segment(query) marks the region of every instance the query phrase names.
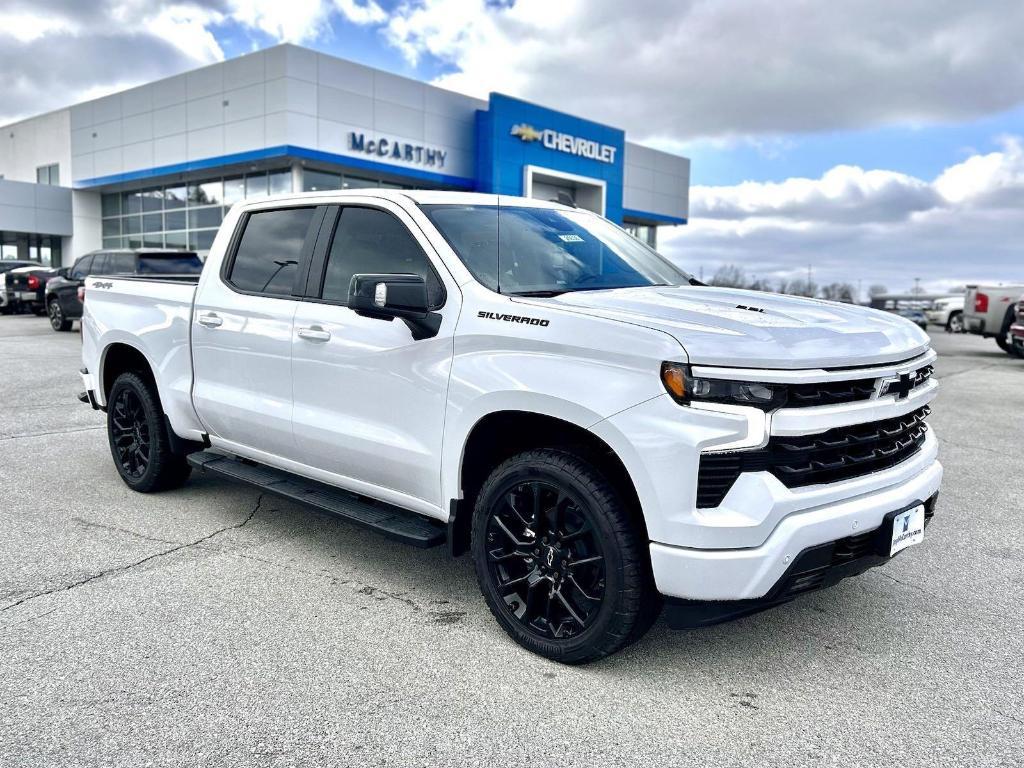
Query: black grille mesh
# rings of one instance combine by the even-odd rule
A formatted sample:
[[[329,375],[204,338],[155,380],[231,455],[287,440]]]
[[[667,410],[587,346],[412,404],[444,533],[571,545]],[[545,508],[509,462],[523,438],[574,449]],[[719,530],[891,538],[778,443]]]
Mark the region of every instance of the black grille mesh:
[[[930,411],[926,406],[905,415],[876,422],[838,428],[814,435],[790,437],[773,437],[764,449],[718,454],[706,454],[701,457],[698,482],[697,507],[704,508],[718,506],[742,472],[768,471],[789,488],[839,481],[886,469],[902,462],[918,451],[924,442],[927,427],[924,420]]]
[[[875,388],[875,378],[845,381],[789,385],[786,407],[809,407],[867,400],[872,396]]]

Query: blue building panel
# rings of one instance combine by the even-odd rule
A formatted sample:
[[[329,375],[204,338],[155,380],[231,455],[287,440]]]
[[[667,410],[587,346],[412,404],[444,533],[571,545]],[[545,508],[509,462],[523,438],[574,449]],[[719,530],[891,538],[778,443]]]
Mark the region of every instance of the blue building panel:
[[[488,110],[477,112],[477,178],[479,191],[513,195],[524,195],[524,167],[532,166],[603,181],[606,189],[606,217],[621,223],[623,215],[623,177],[625,146],[625,134],[622,130],[493,92],[490,97]]]

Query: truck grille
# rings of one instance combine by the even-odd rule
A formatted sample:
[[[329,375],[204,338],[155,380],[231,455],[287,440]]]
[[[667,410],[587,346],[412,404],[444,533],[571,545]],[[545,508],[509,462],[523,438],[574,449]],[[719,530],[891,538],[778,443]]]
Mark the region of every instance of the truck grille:
[[[875,390],[875,378],[857,380],[813,383],[792,385],[789,387],[786,407],[809,407],[851,402],[870,399]]]
[[[871,399],[876,389],[877,378],[866,378],[843,381],[819,382],[789,385],[788,398],[785,407],[790,408],[810,407],[860,401]],[[910,374],[910,385],[911,389],[921,386],[931,378],[933,371],[933,365],[925,365]]]
[[[697,506],[703,508],[718,506],[740,475],[745,472],[768,471],[789,488],[840,481],[887,469],[904,461],[917,452],[923,444],[927,427],[924,420],[930,409],[926,406],[905,415],[871,423],[846,426],[814,435],[787,437],[772,437],[764,449],[717,454],[706,454],[701,457],[698,481]]]

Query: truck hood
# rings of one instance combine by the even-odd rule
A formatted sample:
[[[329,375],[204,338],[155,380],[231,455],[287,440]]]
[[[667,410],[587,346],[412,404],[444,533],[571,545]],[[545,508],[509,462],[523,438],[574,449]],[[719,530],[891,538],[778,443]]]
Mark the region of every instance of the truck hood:
[[[656,286],[624,289],[571,292],[544,301],[557,306],[664,331],[676,338],[685,350],[691,363],[699,365],[791,369],[857,366],[888,363],[908,359],[924,352],[929,346],[929,337],[911,322],[893,314],[854,305],[751,291],[700,286]]]

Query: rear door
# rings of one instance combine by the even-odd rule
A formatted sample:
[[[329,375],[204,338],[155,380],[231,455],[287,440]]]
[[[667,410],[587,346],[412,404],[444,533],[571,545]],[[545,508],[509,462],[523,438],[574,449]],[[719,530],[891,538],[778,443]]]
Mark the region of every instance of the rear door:
[[[309,258],[325,209],[312,206],[290,207],[276,206],[249,211],[241,219],[219,274],[203,280],[197,294],[193,315],[192,346],[194,373],[193,396],[197,413],[211,435],[211,441],[260,458],[257,454],[294,459],[295,447],[292,435],[292,319],[304,288]]]
[[[332,482],[429,514],[440,508],[440,459],[449,374],[453,353],[453,334],[460,306],[461,293],[417,226],[401,207],[386,200],[334,208],[328,214],[311,271],[307,299],[301,303],[294,318],[293,351],[294,431],[302,462],[332,475]],[[348,289],[353,273],[414,273],[426,278],[432,308],[442,316],[441,328],[435,337],[416,340],[403,320],[383,320],[360,315],[347,307]]]

